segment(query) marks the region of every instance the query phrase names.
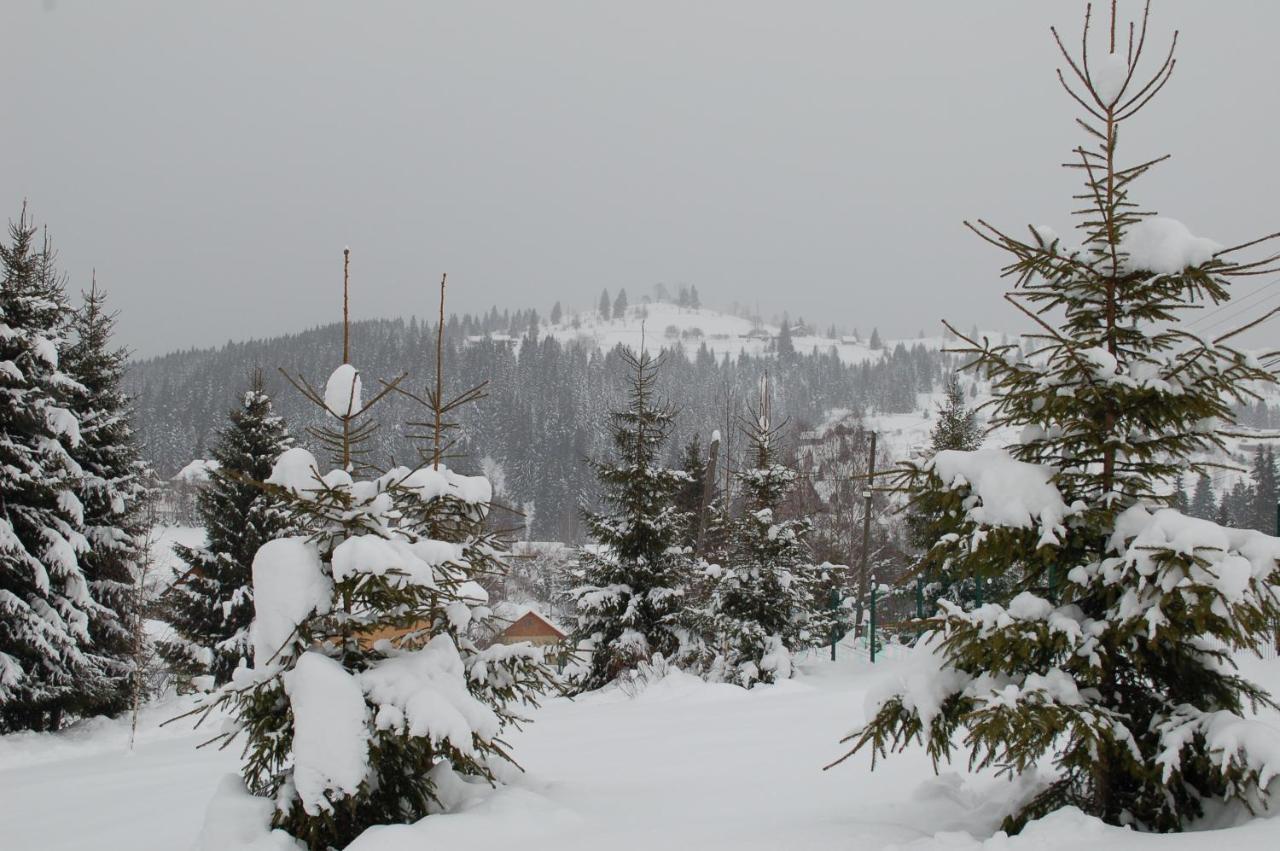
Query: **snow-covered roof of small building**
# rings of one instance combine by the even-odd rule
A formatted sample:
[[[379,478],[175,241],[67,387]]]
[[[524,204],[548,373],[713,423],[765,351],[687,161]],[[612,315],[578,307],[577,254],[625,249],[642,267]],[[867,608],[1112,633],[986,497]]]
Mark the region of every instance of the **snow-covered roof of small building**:
[[[504,602],[494,606],[494,613],[500,620],[509,622],[502,634],[508,636],[531,634],[546,634],[553,631],[561,638],[568,636],[569,630],[557,623],[531,604],[516,604]],[[544,625],[544,629],[537,629],[537,622]]]

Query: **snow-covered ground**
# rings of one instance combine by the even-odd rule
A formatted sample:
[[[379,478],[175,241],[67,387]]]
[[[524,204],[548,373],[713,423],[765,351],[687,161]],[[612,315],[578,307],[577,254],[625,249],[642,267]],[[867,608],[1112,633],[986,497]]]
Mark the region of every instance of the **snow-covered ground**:
[[[837,663],[811,658],[798,679],[748,692],[675,673],[632,698],[616,690],[569,699],[555,698],[536,711],[534,723],[512,737],[515,753],[528,773],[505,788],[476,787],[451,814],[431,816],[416,825],[374,829],[349,846],[355,851],[408,851],[421,848],[511,849],[775,849],[1052,849],[1195,851],[1230,847],[1235,851],[1280,848],[1280,819],[1258,819],[1222,830],[1171,836],[1134,835],[1071,812],[1060,812],[1011,839],[994,834],[1003,806],[1021,793],[1018,784],[953,768],[936,777],[920,751],[884,760],[872,774],[861,756],[825,773],[821,768],[842,752],[836,740],[861,720],[866,693],[901,663],[868,664],[865,657],[844,649]],[[87,848],[155,851],[192,848],[214,791],[237,766],[237,751],[195,750],[208,734],[181,722],[157,726],[189,704],[181,698],[145,711],[135,752],[127,753],[128,723],[94,721],[56,735],[23,734],[0,737],[0,846],[7,851],[56,851]],[[1241,660],[1247,674],[1273,688],[1280,688],[1280,661]]]

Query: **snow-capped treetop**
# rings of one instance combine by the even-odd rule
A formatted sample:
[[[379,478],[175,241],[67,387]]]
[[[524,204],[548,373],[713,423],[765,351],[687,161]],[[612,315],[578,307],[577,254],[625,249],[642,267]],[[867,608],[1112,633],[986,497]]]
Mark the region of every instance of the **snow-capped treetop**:
[[[334,370],[326,382],[324,396],[326,407],[331,414],[339,418],[357,415],[362,409],[362,386],[359,371],[349,363],[344,363]]]
[[[269,477],[265,480],[266,484],[276,485],[301,495],[322,486],[317,460],[311,452],[301,447],[292,447],[281,454],[274,464]]]
[[[1090,72],[1096,92],[1104,104],[1114,104],[1124,90],[1129,76],[1129,64],[1126,56],[1119,53],[1110,53],[1091,63]]]

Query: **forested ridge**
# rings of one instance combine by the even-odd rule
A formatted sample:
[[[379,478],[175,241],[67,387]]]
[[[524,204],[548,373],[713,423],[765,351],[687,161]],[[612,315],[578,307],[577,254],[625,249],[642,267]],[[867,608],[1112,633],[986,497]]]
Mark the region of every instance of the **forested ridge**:
[[[580,497],[593,501],[593,478],[584,460],[605,453],[605,413],[620,404],[621,350],[601,351],[585,340],[559,340],[538,323],[534,312],[499,313],[496,309],[483,316],[451,316],[445,327],[446,392],[487,381],[487,397],[463,415],[459,467],[467,471],[483,463],[505,503],[524,512],[527,532],[533,539],[580,540]],[[831,347],[815,346],[806,351],[716,357],[707,347],[666,349],[657,388],[675,410],[669,462],[696,433],[705,441],[713,429],[733,429],[743,400],[751,397],[763,373],[769,371],[776,396],[775,410],[790,420],[792,433],[822,422],[834,408],[862,412],[907,413],[918,409],[917,393],[936,391],[955,364],[952,356],[920,343],[898,343],[864,363],[843,363]],[[248,385],[252,371],[261,368],[277,409],[302,441],[317,415],[282,377],[277,368],[320,382],[311,365],[330,361],[341,347],[341,327],[336,324],[267,339],[229,343],[218,349],[188,350],[132,363],[128,383],[136,398],[138,427],[147,456],[164,478],[173,475],[193,459],[207,457],[213,435]],[[353,322],[352,336],[367,388],[409,371],[408,388],[422,392],[435,364],[435,325],[411,318]],[[374,436],[372,459],[381,464],[413,460],[406,430],[395,426]],[[409,402],[398,398],[387,400],[385,422],[405,422]]]

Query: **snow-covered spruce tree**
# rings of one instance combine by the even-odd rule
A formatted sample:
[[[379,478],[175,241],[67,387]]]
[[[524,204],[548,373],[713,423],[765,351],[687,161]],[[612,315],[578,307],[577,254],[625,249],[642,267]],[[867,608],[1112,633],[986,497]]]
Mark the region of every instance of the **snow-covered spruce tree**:
[[[212,453],[217,465],[196,498],[196,512],[207,538],[199,547],[175,546],[184,566],[163,601],[164,615],[175,635],[161,644],[161,653],[172,670],[185,678],[211,676],[217,686],[227,682],[242,660],[251,659],[252,644],[249,632],[254,613],[252,575],[253,558],[265,542],[290,534],[294,524],[285,501],[258,485],[269,476],[277,458],[294,444],[284,420],[275,413],[260,372],[254,371],[237,407],[230,411],[226,425],[218,431]]]
[[[939,412],[937,421],[931,433],[931,448],[934,452],[946,450],[972,451],[978,449],[982,442],[982,433],[977,421],[976,413],[967,405],[957,376],[953,374],[948,377],[946,388],[946,403]]]
[[[75,488],[83,510],[82,529],[90,547],[79,558],[92,597],[99,605],[90,613],[89,628],[92,642],[87,651],[101,674],[94,689],[78,694],[71,707],[78,715],[117,714],[129,706],[135,685],[134,678],[146,674],[136,671],[138,622],[143,615],[138,590],[139,573],[146,556],[148,506],[154,494],[155,475],[143,458],[132,427],[132,401],[122,386],[129,351],[113,347],[114,315],[106,311],[106,295],[94,283],[70,321],[71,340],[62,357],[64,369],[76,383],[69,393],[69,405],[79,424],[80,442],[69,450],[82,471]]]
[[[912,548],[920,553],[911,574],[924,581],[922,592],[929,610],[935,609],[938,599],[945,598],[969,609],[981,600],[997,601],[1007,599],[1010,584],[1006,577],[979,578],[971,576],[958,576],[947,551],[934,549],[933,544],[945,536],[963,531],[964,518],[951,511],[925,511],[919,499],[909,504],[906,519],[906,532]],[[954,450],[972,452],[981,445],[982,437],[975,412],[967,406],[957,376],[948,376],[946,402],[931,433],[929,456],[933,457],[941,452]]]
[[[264,485],[287,503],[299,532],[263,544],[253,561],[253,667],[236,669],[231,682],[210,696],[201,712],[223,704],[233,712],[236,726],[217,738],[246,737],[244,775],[249,791],[274,802],[272,826],[284,829],[314,851],[344,847],[371,825],[415,822],[440,805],[437,790],[455,774],[493,783],[497,761],[510,761],[499,735],[513,715],[505,705],[528,685],[527,648],[511,648],[486,655],[458,640],[486,600],[466,560],[490,558],[485,537],[473,533],[463,543],[427,537],[430,528],[471,530],[486,511],[492,493],[487,479],[458,475],[443,467],[395,468],[379,474],[367,464],[367,442],[377,425],[369,412],[404,380],[391,380],[365,404],[358,370],[344,361],[320,390],[291,377],[296,387],[338,423],[310,431],[310,436],[334,455],[333,468],[326,472],[310,452],[297,446],[280,455]]]
[[[679,462],[680,468],[687,477],[678,490],[675,498],[677,507],[686,517],[688,521],[680,539],[685,546],[695,546],[698,534],[698,528],[706,482],[707,466],[699,437],[696,433],[682,450]]]
[[[685,591],[691,578],[691,559],[679,540],[689,521],[676,506],[676,495],[688,478],[684,472],[663,467],[657,462],[673,420],[673,411],[656,401],[654,385],[661,360],[643,351],[638,355],[628,350],[622,356],[632,374],[627,408],[609,413],[610,429],[616,460],[592,463],[604,493],[605,510],[585,513],[585,521],[595,545],[580,550],[579,585],[570,592],[577,608],[577,625],[572,639],[577,646],[590,648],[590,667],[578,686],[584,691],[599,688],[658,655],[669,661],[683,652],[685,633],[679,622]]]
[[[491,529],[492,488],[487,478],[459,476],[451,472],[443,462],[450,457],[459,423],[454,418],[460,409],[484,398],[487,381],[449,397],[445,397],[443,329],[445,282],[442,277],[436,344],[435,384],[420,396],[399,388],[399,392],[416,402],[429,418],[413,425],[422,430],[417,436],[422,470],[399,470],[407,487],[422,479],[434,483],[431,488],[418,487],[399,502],[398,531],[414,539],[441,542],[455,548],[448,559],[437,564],[439,594],[434,606],[397,643],[401,648],[420,647],[442,635],[452,640],[462,661],[469,690],[495,713],[503,730],[529,720],[521,715],[521,707],[536,707],[539,696],[555,688],[543,649],[527,643],[508,644],[492,643],[489,639],[510,625],[493,614],[485,587],[499,587],[509,572],[510,543],[499,530]],[[488,744],[490,755],[510,760],[497,738]]]
[[[10,223],[8,244],[0,246],[0,443],[0,730],[58,728],[66,708],[80,695],[99,691],[103,675],[91,657],[90,620],[103,613],[92,595],[79,560],[89,545],[81,531],[84,513],[75,491],[80,469],[68,451],[79,443],[79,425],[67,404],[75,382],[62,371],[59,361],[69,309],[51,249],[35,247],[36,230],[24,211],[16,223]]]
[[[1274,451],[1269,447],[1259,446],[1256,451],[1253,466],[1251,472],[1254,484],[1249,494],[1247,509],[1250,521],[1247,526],[1269,534],[1280,532],[1277,528],[1277,484]]]
[[[794,654],[827,640],[831,624],[827,598],[831,579],[814,563],[807,539],[811,524],[804,518],[784,519],[778,515],[798,476],[795,470],[779,462],[776,444],[787,423],[775,424],[772,420],[767,379],[762,379],[760,406],[741,424],[751,464],[737,474],[742,502],[742,514],[730,523],[728,551],[721,564],[707,564],[704,569],[705,599],[688,614],[703,642],[707,678],[733,682],[748,688],[757,683],[770,683],[792,676]]]
[[[1099,56],[1085,20],[1084,53],[1076,59],[1058,42],[1068,66],[1062,81],[1086,115],[1082,123],[1095,147],[1075,150],[1085,183],[1079,248],[1036,227],[1024,242],[980,222],[974,229],[1011,255],[1004,272],[1017,282],[1008,298],[1037,323],[1032,354],[966,337],[973,359],[993,380],[992,424],[1023,429],[1010,451],[944,452],[908,471],[919,504],[963,518],[964,531],[934,544],[968,575],[1015,577],[1018,593],[1006,605],[988,604],[968,613],[944,601],[916,657],[925,670],[873,707],[868,722],[846,740],[879,756],[921,740],[936,763],[965,748],[971,764],[1017,774],[1050,768],[1041,791],[1005,823],[1009,829],[1069,804],[1110,823],[1157,831],[1182,830],[1213,801],[1234,801],[1255,808],[1265,804],[1275,771],[1275,731],[1244,716],[1252,704],[1274,705],[1266,693],[1235,671],[1231,653],[1255,646],[1277,616],[1279,539],[1183,516],[1165,506],[1171,484],[1204,452],[1218,449],[1234,403],[1274,377],[1228,343],[1241,329],[1207,340],[1181,329],[1178,317],[1197,304],[1227,301],[1233,276],[1275,272],[1273,264],[1229,259],[1256,241],[1224,249],[1171,220],[1142,215],[1128,193],[1155,161],[1124,168],[1115,163],[1117,131],[1169,80],[1173,49],[1150,77],[1134,73],[1144,54],[1147,18],[1117,46],[1114,5],[1110,40]]]

